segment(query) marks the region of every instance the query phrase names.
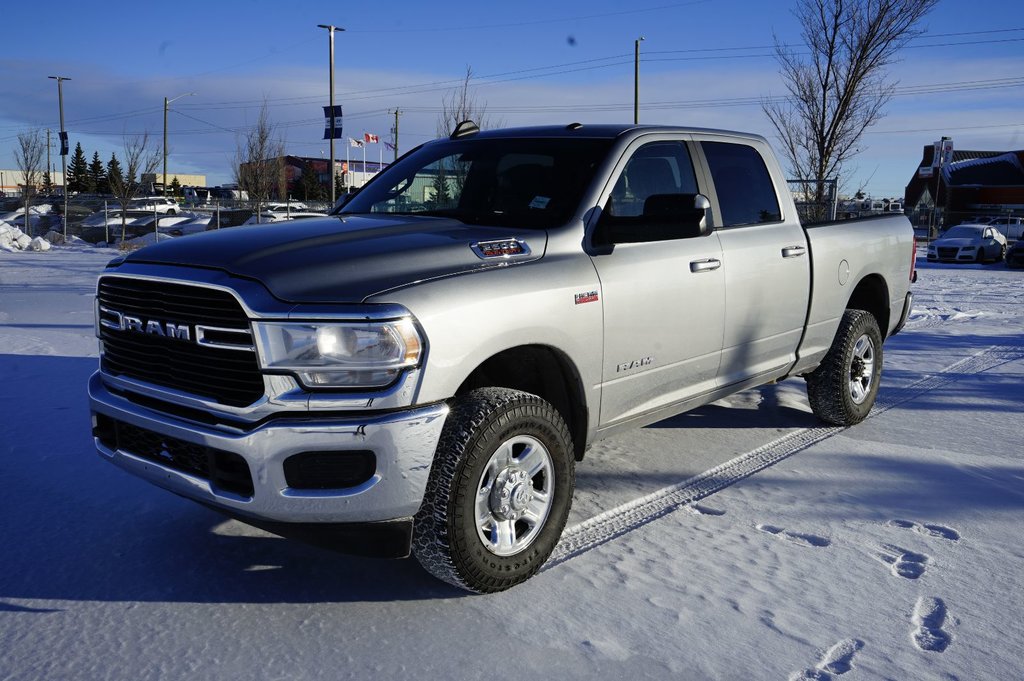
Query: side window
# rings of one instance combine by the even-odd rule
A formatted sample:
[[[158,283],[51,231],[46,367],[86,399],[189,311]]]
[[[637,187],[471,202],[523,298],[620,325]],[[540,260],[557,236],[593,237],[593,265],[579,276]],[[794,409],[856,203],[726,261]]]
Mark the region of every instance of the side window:
[[[621,217],[634,217],[643,215],[646,201],[651,195],[680,194],[697,194],[697,185],[691,159],[684,144],[680,142],[657,142],[640,147],[630,159],[612,191],[607,210],[611,215]]]
[[[781,213],[771,177],[760,154],[750,145],[718,142],[701,142],[718,198],[724,227],[781,221]]]
[[[612,191],[607,203],[603,208],[594,239],[596,244],[659,241],[700,235],[700,224],[704,214],[703,210],[694,211],[694,203],[698,188],[692,162],[684,142],[654,142],[638,148],[627,162]]]

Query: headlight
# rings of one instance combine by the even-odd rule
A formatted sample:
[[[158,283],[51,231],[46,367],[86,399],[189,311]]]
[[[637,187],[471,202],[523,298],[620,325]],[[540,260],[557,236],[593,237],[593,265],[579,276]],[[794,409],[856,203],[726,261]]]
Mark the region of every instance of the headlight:
[[[261,365],[263,369],[293,372],[305,386],[313,388],[380,388],[391,384],[405,368],[417,366],[421,357],[423,344],[415,325],[408,318],[385,322],[254,322]]]

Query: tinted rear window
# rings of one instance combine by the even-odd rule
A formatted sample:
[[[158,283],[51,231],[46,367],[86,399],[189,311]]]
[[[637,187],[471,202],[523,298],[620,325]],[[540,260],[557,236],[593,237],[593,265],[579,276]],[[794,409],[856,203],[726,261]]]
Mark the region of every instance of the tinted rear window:
[[[756,149],[748,145],[719,142],[701,142],[709,166],[721,210],[723,223],[726,227],[777,221],[781,220],[781,213],[773,184],[763,159]]]

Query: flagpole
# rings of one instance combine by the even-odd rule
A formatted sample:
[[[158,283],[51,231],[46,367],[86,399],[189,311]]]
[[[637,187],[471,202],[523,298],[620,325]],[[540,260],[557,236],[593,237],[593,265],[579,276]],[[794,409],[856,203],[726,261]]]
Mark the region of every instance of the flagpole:
[[[350,160],[349,152],[350,154],[351,143],[346,144],[346,170],[345,181],[346,191],[350,191],[349,186],[349,180],[350,176],[349,172],[350,164]]]
[[[365,185],[366,181],[366,145],[365,140],[362,145],[363,152],[362,173],[362,182],[361,186]]]

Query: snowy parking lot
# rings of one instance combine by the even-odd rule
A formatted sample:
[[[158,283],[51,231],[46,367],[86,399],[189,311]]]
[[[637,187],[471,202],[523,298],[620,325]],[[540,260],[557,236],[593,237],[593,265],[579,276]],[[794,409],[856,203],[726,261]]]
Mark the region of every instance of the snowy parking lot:
[[[84,385],[96,366],[92,297],[96,275],[116,251],[73,246],[42,253],[0,251],[0,404],[4,418],[0,447],[2,542],[0,553],[0,679],[623,679],[1016,679],[1024,668],[1024,546],[1020,531],[1024,499],[1024,407],[1024,273],[996,265],[928,265],[921,254],[914,312],[906,330],[886,343],[882,389],[873,415],[852,429],[825,427],[811,415],[800,378],[756,390],[597,444],[577,468],[577,490],[568,530],[542,573],[507,593],[471,597],[432,579],[413,561],[378,561],[335,554],[266,534],[160,490],[101,461],[93,447]]]

